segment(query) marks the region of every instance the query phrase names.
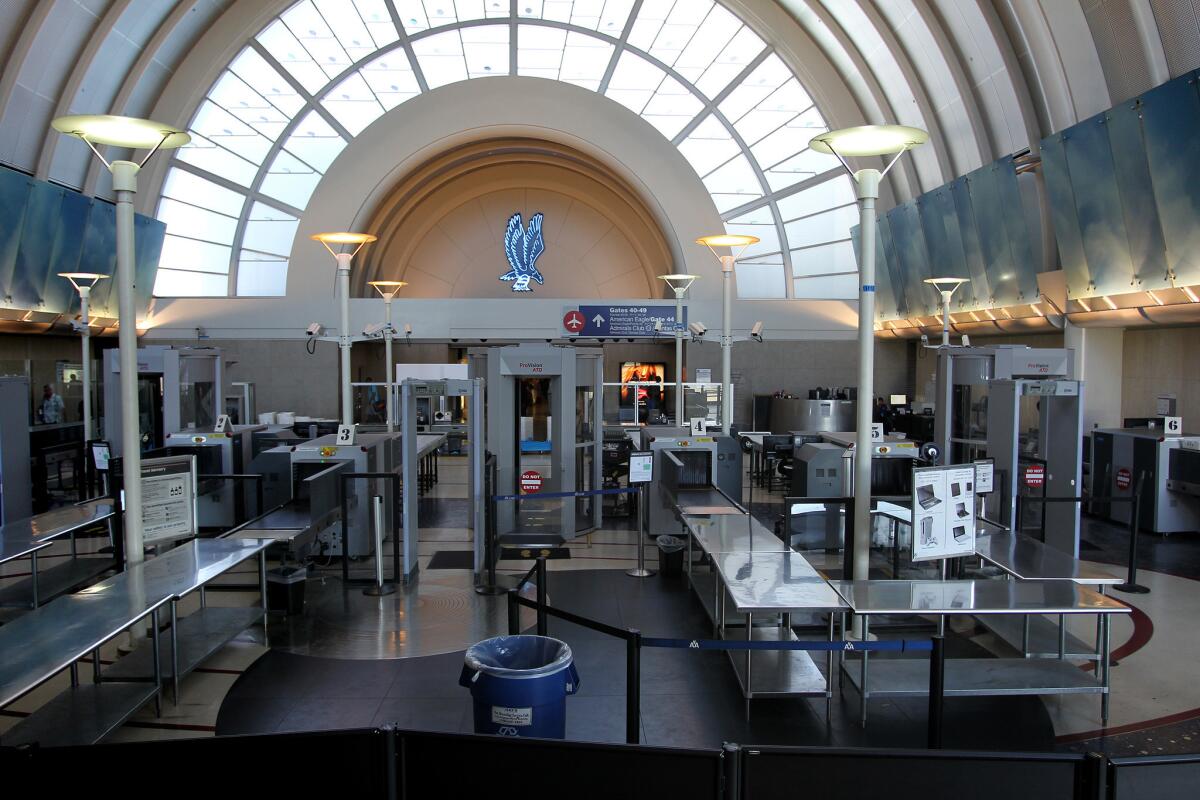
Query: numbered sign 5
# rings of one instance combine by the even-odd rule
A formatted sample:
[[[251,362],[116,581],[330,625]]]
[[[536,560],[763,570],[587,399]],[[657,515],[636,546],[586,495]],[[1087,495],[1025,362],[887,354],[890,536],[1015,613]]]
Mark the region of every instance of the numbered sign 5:
[[[337,445],[354,445],[356,437],[356,425],[341,425],[338,429],[336,439]]]

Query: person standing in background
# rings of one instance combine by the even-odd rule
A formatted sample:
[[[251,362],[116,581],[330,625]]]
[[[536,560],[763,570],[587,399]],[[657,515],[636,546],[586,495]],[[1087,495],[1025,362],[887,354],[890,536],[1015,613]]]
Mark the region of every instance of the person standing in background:
[[[46,383],[43,388],[43,398],[40,413],[42,424],[54,424],[61,423],[63,419],[64,404],[62,398],[56,394],[52,386]]]

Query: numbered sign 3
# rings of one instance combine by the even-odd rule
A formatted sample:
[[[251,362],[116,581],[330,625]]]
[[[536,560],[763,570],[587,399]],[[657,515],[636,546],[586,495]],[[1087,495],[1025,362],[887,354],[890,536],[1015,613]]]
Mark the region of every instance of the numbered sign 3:
[[[336,442],[338,446],[348,445],[355,445],[357,425],[342,425],[338,427]]]

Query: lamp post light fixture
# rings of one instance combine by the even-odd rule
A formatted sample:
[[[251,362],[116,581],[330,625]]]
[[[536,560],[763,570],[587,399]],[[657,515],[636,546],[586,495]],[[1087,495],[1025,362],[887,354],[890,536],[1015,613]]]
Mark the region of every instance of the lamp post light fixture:
[[[858,329],[858,387],[856,409],[856,436],[854,466],[854,500],[852,580],[866,580],[869,572],[871,508],[871,430],[873,403],[875,264],[877,224],[875,209],[881,180],[908,150],[927,141],[929,134],[917,128],[895,125],[867,125],[826,132],[812,138],[809,145],[814,152],[835,155],[854,179],[860,214],[860,283]],[[847,157],[874,157],[893,155],[883,172],[873,168],[852,169],[846,161]]]
[[[310,235],[311,240],[320,242],[333,256],[337,264],[337,282],[340,305],[341,321],[338,340],[341,359],[341,397],[342,425],[353,425],[353,415],[350,359],[352,343],[349,321],[350,264],[353,257],[367,244],[377,240],[376,235],[352,232],[327,232]],[[352,252],[335,251],[332,246],[356,245]]]
[[[92,425],[90,335],[89,302],[91,289],[101,280],[111,276],[96,273],[69,272],[57,274],[58,276],[69,280],[80,296],[80,321],[79,330],[81,337],[84,440],[85,444],[91,441],[93,432]]]
[[[138,393],[137,326],[134,290],[135,264],[133,199],[137,191],[137,173],[157,151],[181,147],[190,141],[190,135],[177,127],[145,119],[105,115],[73,115],[56,118],[50,123],[55,131],[81,139],[111,172],[115,199],[116,239],[116,279],[118,295],[121,439],[122,472],[126,513],[123,518],[125,560],[127,565],[141,563],[144,558],[142,507],[140,421]],[[98,144],[134,150],[145,149],[149,151],[140,161],[106,160],[97,148]],[[116,410],[108,409],[108,414],[113,415]]]
[[[683,299],[690,286],[699,276],[690,274],[677,273],[657,276],[662,280],[674,291],[676,301],[674,333],[675,343],[675,425],[683,425],[684,402],[683,395],[683,340],[686,335],[686,331],[683,322]]]
[[[396,294],[408,283],[401,281],[383,280],[368,282],[382,296],[385,306],[385,327],[383,333],[385,343],[386,387],[387,394],[386,399],[387,429],[389,433],[394,432],[394,394],[393,387],[394,365],[392,361],[392,343],[394,331],[392,324],[392,302]]]
[[[746,248],[761,241],[758,237],[736,234],[718,234],[697,238],[696,243],[706,246],[721,263],[722,277],[723,323],[721,340],[722,354],[722,433],[729,435],[733,418],[731,377],[732,321],[732,288],[731,284],[735,263]],[[727,248],[731,251],[727,254],[719,253],[716,248]]]
[[[949,319],[950,315],[949,306],[952,295],[962,285],[969,282],[966,278],[944,277],[925,279],[924,283],[929,284],[939,291],[942,305],[943,317],[942,338],[941,347],[950,347],[949,334]]]

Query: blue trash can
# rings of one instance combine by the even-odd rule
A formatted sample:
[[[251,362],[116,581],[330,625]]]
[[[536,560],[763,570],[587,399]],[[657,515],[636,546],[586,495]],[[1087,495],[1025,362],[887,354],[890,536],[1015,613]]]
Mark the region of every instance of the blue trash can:
[[[570,647],[564,642],[553,638],[530,635],[496,637],[479,642],[466,650],[465,661],[459,684],[470,689],[474,702],[474,733],[541,738],[565,738],[565,697],[577,691],[579,680]]]

